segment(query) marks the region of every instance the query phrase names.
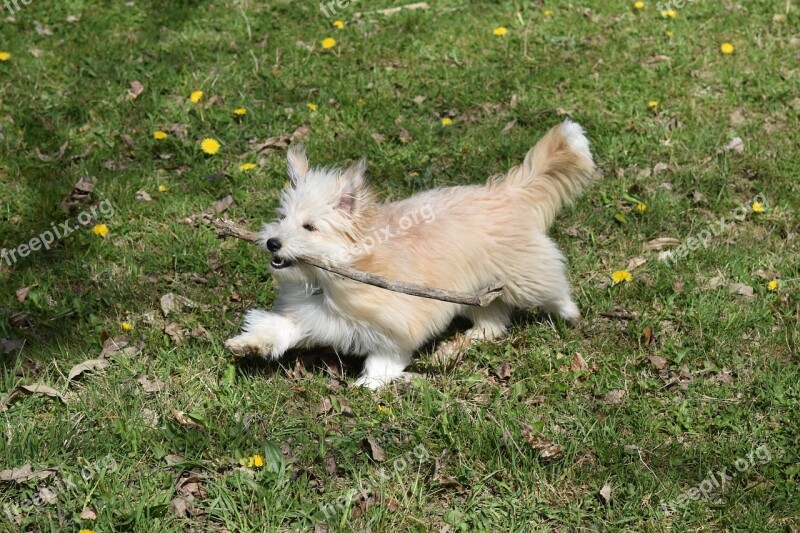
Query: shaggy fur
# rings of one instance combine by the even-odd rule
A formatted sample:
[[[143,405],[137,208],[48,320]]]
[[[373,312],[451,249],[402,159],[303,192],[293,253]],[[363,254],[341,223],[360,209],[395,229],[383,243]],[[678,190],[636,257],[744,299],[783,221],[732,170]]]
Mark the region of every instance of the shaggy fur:
[[[301,146],[290,149],[287,164],[291,185],[283,191],[278,220],[264,226],[260,237],[272,253],[272,270],[279,289],[272,311],[249,310],[241,334],[227,341],[226,346],[237,354],[253,352],[276,360],[293,347],[328,346],[341,352],[367,357],[358,384],[375,389],[403,375],[415,351],[445,330],[457,315],[473,321],[466,338],[491,340],[505,334],[513,309],[539,308],[574,323],[580,314],[571,297],[564,256],[546,234],[562,205],[571,201],[592,179],[594,165],[586,138],[580,125],[567,120],[549,131],[526,156],[523,163],[500,178],[490,180],[484,185],[458,186],[426,191],[405,200],[389,203],[377,203],[366,181],[363,161],[345,170],[311,168]],[[292,263],[293,259],[304,255],[320,257],[386,278],[457,291],[476,291],[497,282],[505,282],[504,294],[484,309],[409,296],[358,283],[301,263]]]

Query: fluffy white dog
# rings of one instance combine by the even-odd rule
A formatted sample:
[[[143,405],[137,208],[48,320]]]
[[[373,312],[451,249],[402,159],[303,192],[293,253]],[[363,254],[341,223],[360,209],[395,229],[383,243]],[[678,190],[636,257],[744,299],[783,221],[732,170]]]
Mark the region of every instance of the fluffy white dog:
[[[345,170],[310,167],[303,148],[295,145],[288,153],[287,169],[292,184],[283,191],[278,220],[264,226],[259,238],[272,255],[271,269],[279,288],[272,311],[253,309],[246,314],[242,333],[225,343],[236,354],[255,353],[275,360],[294,347],[329,346],[343,353],[367,357],[357,384],[375,389],[403,375],[415,351],[445,330],[456,316],[467,317],[473,324],[463,338],[490,340],[505,334],[513,309],[539,308],[574,323],[581,315],[571,296],[564,256],[546,233],[562,205],[578,195],[592,180],[594,165],[586,137],[580,125],[567,120],[549,131],[526,156],[523,163],[502,177],[490,180],[484,185],[457,186],[430,190],[398,202],[379,203],[365,180],[366,167],[363,160]],[[410,296],[356,282],[297,261],[302,256],[316,257],[395,280],[456,291],[473,292],[499,282],[505,283],[502,295],[484,309]]]

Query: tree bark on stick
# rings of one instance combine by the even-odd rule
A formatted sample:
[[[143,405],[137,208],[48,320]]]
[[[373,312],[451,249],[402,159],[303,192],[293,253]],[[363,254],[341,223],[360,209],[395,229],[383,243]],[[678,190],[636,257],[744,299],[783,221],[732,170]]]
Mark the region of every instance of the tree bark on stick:
[[[501,295],[504,284],[498,283],[477,292],[459,292],[427,287],[415,284],[392,280],[373,274],[360,271],[344,265],[336,265],[316,257],[301,257],[294,260],[325,270],[352,280],[399,293],[453,303],[481,307],[485,307]],[[240,227],[230,220],[209,217],[217,235],[221,238],[232,237],[254,243],[258,242],[257,234],[246,229]]]

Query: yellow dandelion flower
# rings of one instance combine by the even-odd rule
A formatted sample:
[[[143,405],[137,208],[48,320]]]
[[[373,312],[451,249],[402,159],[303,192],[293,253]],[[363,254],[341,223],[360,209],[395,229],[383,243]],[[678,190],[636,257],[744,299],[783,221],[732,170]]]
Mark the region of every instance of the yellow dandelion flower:
[[[445,117],[441,119],[441,124],[444,126],[448,126],[452,124],[452,119],[448,117]]]
[[[635,207],[636,211],[640,213],[644,213],[648,208],[647,204],[642,202],[639,202]]]
[[[241,165],[240,165],[239,169],[242,171],[247,171],[252,170],[256,168],[256,164],[252,163],[245,163]]]
[[[771,291],[777,291],[777,290],[779,286],[779,281],[776,279],[772,279],[768,284],[768,290]]]
[[[210,155],[214,155],[219,151],[220,147],[220,143],[216,140],[212,138],[206,138],[202,140],[200,145],[203,152]]]
[[[127,322],[122,322],[120,325],[121,329],[126,332],[133,330],[133,326],[131,323]]]
[[[341,20],[336,20],[331,24],[335,27],[340,30],[344,29],[345,23]]]
[[[730,43],[726,42],[721,44],[720,48],[720,52],[723,54],[728,55],[733,54],[734,50],[734,46]]]
[[[96,224],[92,229],[93,234],[97,236],[105,238],[107,235],[109,230],[106,224]]]
[[[191,102],[194,103],[198,103],[202,98],[204,93],[203,92],[198,90],[191,93],[190,98]]]
[[[163,140],[165,139],[169,136],[166,132],[159,130],[153,132],[153,137],[157,140]]]
[[[652,108],[656,108],[659,106],[659,102],[655,100],[652,100],[648,102],[648,107]]]
[[[168,187],[165,185],[159,185],[158,190],[163,193],[168,191]]]
[[[666,10],[661,12],[662,16],[666,18],[674,18],[677,16],[677,12],[675,10],[669,9],[671,10]]]
[[[673,32],[668,30],[667,32],[666,30],[666,35],[671,38],[674,37],[674,33]]]
[[[553,15],[553,10],[551,10],[547,9],[549,10],[544,10],[543,15],[544,13],[544,16],[548,17]]]
[[[336,44],[336,40],[333,38],[330,37],[326,38],[321,41],[321,45],[323,49],[329,49],[333,48]]]
[[[643,9],[645,5],[643,1],[635,1],[633,5],[635,9],[639,10]]]
[[[243,116],[247,114],[247,110],[244,108],[240,108],[242,107],[235,109],[234,109],[233,113],[237,116]]]
[[[5,51],[0,51],[0,61],[7,61],[11,58],[11,54],[9,52]]]
[[[611,278],[614,285],[624,282],[632,281],[632,276],[630,272],[626,270],[619,270],[611,273]]]
[[[507,34],[507,30],[504,26],[500,26],[493,29],[493,35],[498,36],[504,36]]]
[[[83,529],[79,530],[79,533],[96,533],[95,530],[89,529]]]
[[[256,454],[248,458],[248,468],[262,468],[264,465],[264,457],[258,454]]]
[[[417,177],[419,176],[419,172],[413,171],[409,173],[409,176],[413,177]]]
[[[758,202],[753,202],[752,206],[751,207],[753,211],[754,212],[759,213],[763,211],[764,211],[765,207],[762,203]]]
[[[388,407],[383,405],[379,405],[377,408],[377,409],[380,413],[387,414],[391,414],[391,409]]]
[[[365,105],[365,100],[361,98],[360,98],[356,101],[356,105],[360,107]]]
[[[312,103],[308,103],[307,106],[308,109],[313,112],[316,112],[318,108],[316,104]]]

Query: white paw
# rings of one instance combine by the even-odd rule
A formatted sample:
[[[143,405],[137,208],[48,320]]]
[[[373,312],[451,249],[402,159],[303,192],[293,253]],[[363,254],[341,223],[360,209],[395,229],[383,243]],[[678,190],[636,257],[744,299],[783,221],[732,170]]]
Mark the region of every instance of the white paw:
[[[421,374],[410,372],[402,372],[401,374],[392,376],[361,376],[356,380],[355,385],[373,390],[377,390],[397,381],[402,381],[406,383],[411,383],[414,378],[424,378]]]
[[[235,355],[240,357],[251,354],[266,357],[270,354],[270,348],[263,338],[249,333],[244,333],[230,339],[225,342],[225,346]]]

